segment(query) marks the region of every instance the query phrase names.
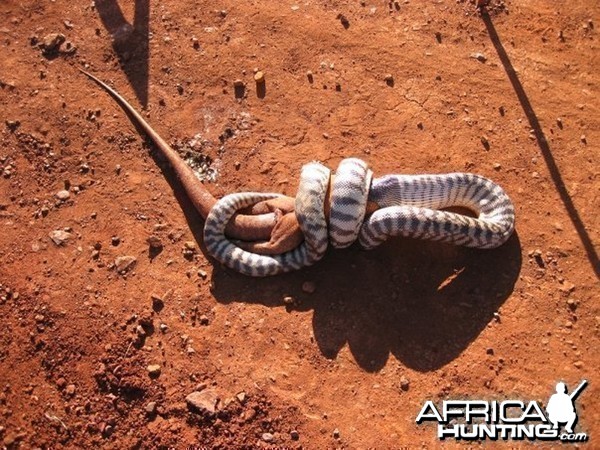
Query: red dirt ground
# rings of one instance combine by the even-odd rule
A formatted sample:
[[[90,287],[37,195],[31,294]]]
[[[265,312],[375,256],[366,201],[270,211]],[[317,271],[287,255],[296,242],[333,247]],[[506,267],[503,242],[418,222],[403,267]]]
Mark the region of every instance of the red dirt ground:
[[[296,2],[176,1],[151,2],[6,0],[0,3],[1,62],[0,67],[0,440],[6,448],[185,448],[191,445],[225,448],[384,448],[441,446],[434,424],[414,422],[426,399],[531,399],[546,403],[559,379],[572,388],[585,378],[591,383],[576,401],[579,420],[576,430],[588,433],[590,449],[600,437],[598,331],[600,326],[598,264],[600,189],[597,144],[600,140],[598,3],[587,1],[494,1],[482,15],[470,1],[308,1]],[[508,192],[517,208],[517,231],[508,243],[493,252],[395,238],[374,251],[330,250],[322,262],[298,273],[253,280],[221,267],[205,254],[201,240],[202,222],[168,168],[160,161],[114,101],[76,69],[82,66],[112,85],[135,105],[166,140],[178,146],[199,135],[198,149],[211,160],[217,180],[206,185],[215,196],[243,190],[277,191],[294,196],[301,165],[316,158],[334,169],[341,158],[355,155],[368,161],[376,174],[470,171],[492,178]],[[184,398],[195,389],[213,389],[221,399],[213,418],[188,409]],[[49,33],[62,33],[67,41],[56,52],[41,50],[40,44]],[[138,263],[124,275],[116,272],[113,262],[120,256],[134,256]],[[252,76],[255,67],[265,72],[267,90],[258,93]],[[68,230],[68,241],[58,247],[48,235],[55,230]],[[232,82],[238,78],[247,84],[243,98],[236,98]],[[151,235],[161,239],[163,251],[151,253],[147,241]],[[148,377],[147,365],[161,366],[158,378]],[[311,295],[301,288],[307,280],[317,287]],[[153,307],[152,295],[161,297],[164,308]],[[65,201],[55,195],[64,188],[71,194]]]

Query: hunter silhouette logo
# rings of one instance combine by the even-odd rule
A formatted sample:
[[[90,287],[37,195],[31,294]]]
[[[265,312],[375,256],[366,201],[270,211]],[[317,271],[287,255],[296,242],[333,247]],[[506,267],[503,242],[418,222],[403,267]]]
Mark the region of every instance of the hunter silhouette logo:
[[[556,384],[556,393],[552,395],[548,402],[546,410],[548,414],[548,418],[553,425],[553,429],[559,429],[559,423],[566,423],[565,432],[572,434],[573,432],[573,427],[577,420],[577,415],[574,404],[574,400],[585,387],[587,384],[587,380],[583,380],[578,387],[574,390],[572,394],[568,395],[565,383],[561,382]]]
[[[416,419],[417,424],[427,421],[437,421],[437,434],[439,439],[474,440],[509,440],[559,440],[565,442],[586,442],[589,436],[583,432],[575,433],[574,428],[578,419],[574,402],[588,384],[587,380],[583,380],[569,395],[567,391],[567,385],[563,382],[558,382],[555,386],[555,393],[551,395],[545,409],[536,401],[524,402],[520,400],[489,401],[481,400],[444,400],[439,408],[431,401],[426,401]],[[564,432],[560,431],[564,423]]]

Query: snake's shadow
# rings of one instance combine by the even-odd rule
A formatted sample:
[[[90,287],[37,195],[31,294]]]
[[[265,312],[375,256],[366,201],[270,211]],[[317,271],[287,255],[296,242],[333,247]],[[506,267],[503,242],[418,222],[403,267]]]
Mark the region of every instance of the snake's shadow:
[[[295,273],[263,279],[248,278],[218,266],[213,271],[213,293],[217,301],[224,303],[236,302],[258,303],[268,306],[282,306],[284,295],[291,295],[300,300],[299,310],[313,310],[313,326],[316,343],[324,357],[334,358],[346,343],[358,365],[366,371],[374,372],[383,368],[391,354],[408,367],[421,371],[435,370],[454,360],[480,333],[491,322],[502,318],[494,315],[512,292],[520,272],[522,261],[519,239],[516,232],[505,245],[495,250],[476,250],[436,243],[397,238],[391,239],[373,251],[362,251],[355,245],[349,250],[329,250],[325,258],[314,266]],[[313,294],[303,293],[300,287],[305,280],[312,280],[317,287]]]

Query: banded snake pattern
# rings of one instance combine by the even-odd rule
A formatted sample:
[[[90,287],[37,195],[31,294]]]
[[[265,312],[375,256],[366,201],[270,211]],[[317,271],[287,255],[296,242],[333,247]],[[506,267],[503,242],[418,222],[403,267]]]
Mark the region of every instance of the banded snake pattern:
[[[293,250],[279,255],[259,255],[243,250],[225,235],[225,227],[236,211],[258,202],[280,196],[276,193],[262,193],[250,192],[230,194],[217,201],[207,216],[204,231],[204,242],[209,253],[223,264],[245,275],[260,277],[287,272],[311,265],[323,257],[329,244],[337,248],[347,247],[357,240],[364,249],[372,249],[393,235],[444,242],[462,246],[490,249],[502,245],[513,234],[515,218],[514,206],[506,193],[501,187],[485,177],[468,173],[454,173],[434,175],[388,175],[374,179],[366,162],[356,158],[349,158],[341,161],[331,185],[331,195],[327,199],[331,174],[328,168],[317,162],[308,163],[302,168],[295,206],[295,212],[304,236],[304,242]],[[462,207],[473,211],[476,217],[443,210],[450,207]],[[379,207],[370,215],[366,214],[367,201],[375,204]],[[329,201],[329,215],[324,214]]]

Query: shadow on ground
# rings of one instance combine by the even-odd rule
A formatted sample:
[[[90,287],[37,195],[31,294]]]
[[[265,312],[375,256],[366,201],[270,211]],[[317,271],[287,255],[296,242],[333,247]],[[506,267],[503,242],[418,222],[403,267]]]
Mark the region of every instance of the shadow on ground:
[[[113,47],[119,58],[119,62],[130,83],[138,99],[144,108],[147,107],[148,101],[149,53],[149,20],[150,8],[148,0],[136,0],[134,7],[134,18],[133,23],[129,23],[126,19],[116,0],[97,0],[95,5],[102,23],[111,36]]]
[[[512,292],[521,268],[521,249],[516,232],[504,246],[494,250],[478,250],[407,239],[392,239],[373,251],[364,251],[355,246],[348,250],[330,250],[322,261],[300,272],[263,279],[249,278],[217,266],[213,272],[213,295],[220,303],[242,302],[263,304],[271,307],[283,305],[283,296],[294,295],[300,302],[296,309],[313,311],[313,330],[317,345],[325,358],[335,358],[339,351],[347,344],[358,365],[366,371],[374,372],[383,368],[391,354],[410,368],[420,371],[435,370],[449,363],[468,347],[491,321],[496,320],[494,314]],[[317,284],[314,294],[302,293],[301,286],[306,279]]]
[[[593,242],[579,213],[565,185],[560,171],[536,113],[516,72],[496,30],[490,15],[484,6],[481,10],[481,17],[487,29],[491,41],[494,46],[526,116],[533,131],[538,145],[554,184],[575,229],[581,241],[596,277],[600,279],[600,261]]]

